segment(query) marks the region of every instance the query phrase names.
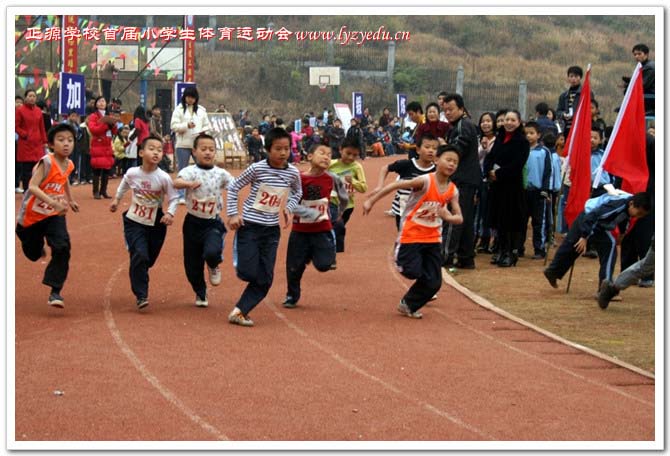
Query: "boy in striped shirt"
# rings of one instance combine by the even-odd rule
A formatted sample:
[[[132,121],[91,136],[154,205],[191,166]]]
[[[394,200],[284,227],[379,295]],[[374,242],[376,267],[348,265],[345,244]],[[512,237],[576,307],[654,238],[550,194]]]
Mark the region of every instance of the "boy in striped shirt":
[[[411,180],[400,180],[388,185],[365,201],[362,212],[367,215],[373,206],[380,198],[393,191],[402,188],[412,190],[402,217],[401,224],[402,228],[399,234],[395,257],[398,270],[406,277],[416,281],[401,300],[398,306],[398,311],[405,316],[412,318],[423,318],[419,310],[439,291],[442,282],[441,273],[441,245],[443,221],[453,224],[463,224],[463,218],[458,200],[458,191],[451,178],[458,166],[460,159],[460,151],[453,145],[443,145],[438,149],[436,163],[436,172],[419,176]]]
[[[253,326],[253,322],[247,315],[267,294],[272,284],[277,249],[280,237],[279,218],[281,213],[283,226],[287,227],[302,196],[300,176],[298,169],[287,162],[290,153],[291,137],[283,128],[274,128],[265,135],[265,148],[268,152],[268,158],[249,166],[235,181],[228,190],[227,211],[230,229],[236,230],[233,251],[233,262],[239,278],[248,284],[228,318],[230,323],[245,326]],[[238,192],[247,185],[251,185],[250,193],[243,205],[242,214],[239,214],[238,201]]]
[[[396,161],[381,168],[377,187],[372,191],[371,196],[378,192],[383,188],[385,180],[389,172],[397,172],[399,180],[410,180],[421,175],[430,173],[435,171],[434,159],[439,145],[438,139],[431,134],[425,134],[419,138],[416,145],[418,158],[404,159]],[[397,230],[400,231],[400,219],[412,190],[402,188],[397,190],[392,205],[392,212],[395,216]]]

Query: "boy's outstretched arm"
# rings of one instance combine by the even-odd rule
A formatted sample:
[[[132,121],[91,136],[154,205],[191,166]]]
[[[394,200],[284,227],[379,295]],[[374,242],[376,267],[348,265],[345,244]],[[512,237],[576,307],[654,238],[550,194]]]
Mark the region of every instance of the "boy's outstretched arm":
[[[384,196],[393,191],[400,189],[418,190],[424,187],[424,183],[423,176],[420,176],[411,180],[403,180],[394,182],[384,187],[378,192],[368,198],[363,205],[363,210],[364,216],[368,214],[376,202]]]

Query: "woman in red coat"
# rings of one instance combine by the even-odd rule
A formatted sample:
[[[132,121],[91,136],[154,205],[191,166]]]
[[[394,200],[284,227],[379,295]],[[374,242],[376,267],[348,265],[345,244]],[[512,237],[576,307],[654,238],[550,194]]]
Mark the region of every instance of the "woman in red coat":
[[[96,110],[88,116],[87,123],[88,128],[91,134],[90,153],[90,157],[91,167],[93,171],[93,194],[95,199],[107,198],[111,198],[107,193],[107,187],[110,171],[114,164],[114,159],[112,143],[113,135],[117,135],[117,130],[116,119],[105,114],[107,103],[104,97],[100,96],[94,102]]]
[[[437,103],[429,103],[426,107],[426,121],[422,124],[418,126],[415,135],[415,144],[425,134],[430,133],[436,138],[445,138],[450,129],[450,125],[447,123],[439,120],[439,114],[440,110]]]
[[[139,105],[135,110],[133,116],[133,125],[137,135],[137,144],[140,144],[149,136],[150,132],[147,116],[146,110],[143,106]]]
[[[23,106],[16,108],[15,131],[18,135],[18,148],[17,161],[20,165],[20,170],[21,180],[24,191],[28,189],[29,184],[32,174],[32,170],[35,165],[45,154],[45,146],[47,142],[47,138],[41,110],[35,105],[37,96],[34,90],[28,89],[25,93]]]

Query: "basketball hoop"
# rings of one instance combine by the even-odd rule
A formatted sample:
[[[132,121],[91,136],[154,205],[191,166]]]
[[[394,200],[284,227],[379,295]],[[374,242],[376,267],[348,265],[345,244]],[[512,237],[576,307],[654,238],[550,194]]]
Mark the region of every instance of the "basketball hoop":
[[[321,92],[325,92],[327,87],[330,83],[330,76],[328,75],[321,75],[319,76],[318,85]]]
[[[309,67],[309,86],[318,86],[321,93],[326,93],[328,86],[340,86],[340,67]]]

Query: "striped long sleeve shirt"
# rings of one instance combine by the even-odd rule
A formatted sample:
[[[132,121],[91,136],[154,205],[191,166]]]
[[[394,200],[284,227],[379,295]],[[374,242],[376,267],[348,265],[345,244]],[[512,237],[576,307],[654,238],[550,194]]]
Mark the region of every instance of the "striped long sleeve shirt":
[[[267,159],[251,165],[238,177],[228,190],[227,206],[227,216],[232,217],[238,215],[238,192],[247,185],[251,185],[250,193],[243,205],[242,219],[247,222],[270,226],[279,224],[279,215],[282,200],[287,198],[286,207],[289,211],[293,212],[302,198],[302,192],[300,174],[297,168],[289,164],[284,168],[272,168]]]

